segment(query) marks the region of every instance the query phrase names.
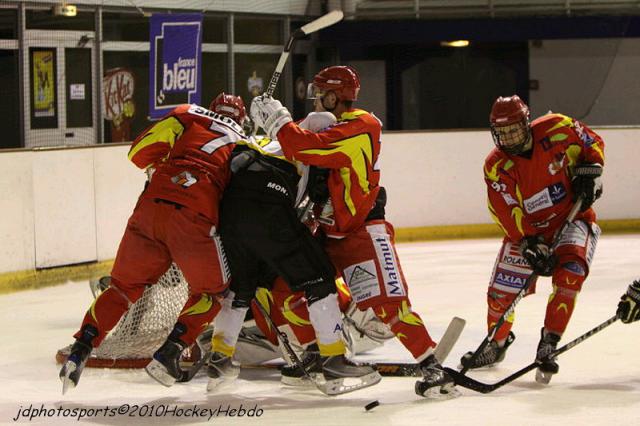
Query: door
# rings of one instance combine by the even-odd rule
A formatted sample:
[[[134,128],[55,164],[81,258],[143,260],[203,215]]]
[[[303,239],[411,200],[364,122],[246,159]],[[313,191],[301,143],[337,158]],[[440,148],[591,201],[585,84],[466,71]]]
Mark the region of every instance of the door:
[[[96,100],[93,92],[96,83],[93,71],[93,32],[65,31],[26,30],[25,41],[24,69],[28,71],[24,74],[25,100],[25,118],[24,122],[25,148],[34,147],[72,145],[86,145],[96,143]]]

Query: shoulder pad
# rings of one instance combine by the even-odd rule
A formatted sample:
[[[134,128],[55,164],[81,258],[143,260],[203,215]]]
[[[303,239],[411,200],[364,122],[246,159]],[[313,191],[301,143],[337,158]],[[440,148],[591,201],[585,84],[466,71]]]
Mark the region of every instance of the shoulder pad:
[[[531,124],[532,129],[548,133],[563,128],[574,128],[574,121],[571,117],[561,114],[550,113],[540,117],[534,120]]]

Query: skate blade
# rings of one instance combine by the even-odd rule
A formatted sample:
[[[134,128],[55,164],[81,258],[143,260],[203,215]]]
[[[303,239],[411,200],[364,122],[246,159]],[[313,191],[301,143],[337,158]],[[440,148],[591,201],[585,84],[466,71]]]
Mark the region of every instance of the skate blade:
[[[318,386],[322,392],[328,395],[338,395],[351,392],[375,385],[381,381],[381,375],[377,372],[373,372],[364,376],[356,377],[347,377],[334,379],[326,381],[325,383]]]
[[[426,398],[432,400],[447,400],[455,398],[461,396],[461,392],[457,389],[453,383],[452,383],[441,386],[437,386],[426,390],[423,395]]]
[[[540,370],[541,369],[537,369],[536,372],[535,381],[538,383],[545,384],[545,385],[549,384],[551,379],[554,374],[554,373],[545,372]]]
[[[59,377],[62,383],[62,394],[65,395],[68,390],[75,388],[77,383],[70,378],[71,374],[76,371],[76,365],[73,361],[68,361],[64,364],[63,368]],[[64,374],[61,373],[64,371]]]
[[[305,376],[301,377],[293,377],[281,376],[281,384],[288,386],[306,389],[316,387],[313,381]]]
[[[159,383],[166,387],[170,387],[176,382],[176,378],[170,375],[164,366],[157,360],[154,359],[144,368],[148,375]]]

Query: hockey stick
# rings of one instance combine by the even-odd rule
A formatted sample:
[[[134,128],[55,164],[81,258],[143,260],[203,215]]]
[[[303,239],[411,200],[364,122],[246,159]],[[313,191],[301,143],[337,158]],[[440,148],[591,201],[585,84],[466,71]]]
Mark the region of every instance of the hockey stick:
[[[305,36],[332,25],[342,20],[343,18],[343,12],[339,10],[334,10],[303,26],[298,29],[291,34],[286,44],[273,73],[265,94],[269,96],[272,96],[282,73],[294,44],[297,39]]]
[[[434,351],[435,358],[441,363],[443,364],[462,332],[466,324],[465,320],[455,316],[450,322],[442,337],[438,343]]]
[[[439,362],[443,363],[457,341],[466,323],[464,319],[455,316],[450,322],[446,330],[435,349],[434,354]],[[384,362],[374,362],[373,364],[381,376],[394,377],[422,377],[423,374],[418,363]],[[279,363],[267,363],[269,364],[247,365],[243,364],[243,368],[255,368],[278,369],[282,368],[285,364]]]
[[[453,377],[456,384],[471,390],[482,393],[489,393],[513,381],[539,366],[543,360],[535,360],[535,361],[507,377],[495,383],[490,384],[477,381],[467,376],[462,373],[445,366],[445,370]],[[604,329],[618,320],[617,314],[580,336],[549,354],[545,359],[552,359],[565,352]]]
[[[526,280],[523,286],[505,311],[493,327],[480,345],[469,359],[465,361],[466,365],[463,365],[459,374],[464,374],[469,370],[469,366],[471,366],[483,351],[488,344],[492,341],[495,335],[500,328],[513,313],[517,304],[526,294],[531,285],[534,283],[538,276],[534,271]],[[563,225],[557,235],[550,249],[550,254],[553,253],[559,244],[565,231],[569,225],[573,221],[579,210],[582,204],[582,198],[578,198],[568,215]]]
[[[326,388],[315,380],[311,376],[304,366],[302,362],[289,343],[288,336],[283,331],[279,330],[260,301],[257,301],[256,305],[271,328],[275,331],[278,338],[287,355],[296,368],[300,369],[308,380],[315,385],[318,390],[327,395],[332,395]]]

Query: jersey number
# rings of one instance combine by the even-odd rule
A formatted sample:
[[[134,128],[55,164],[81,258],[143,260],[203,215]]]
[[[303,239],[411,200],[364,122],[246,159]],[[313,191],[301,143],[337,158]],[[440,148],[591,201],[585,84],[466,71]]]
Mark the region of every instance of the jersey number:
[[[234,143],[236,142],[225,132],[225,128],[214,121],[209,128],[219,136],[212,139],[202,146],[201,150],[209,154],[213,154],[216,150],[223,146]]]

